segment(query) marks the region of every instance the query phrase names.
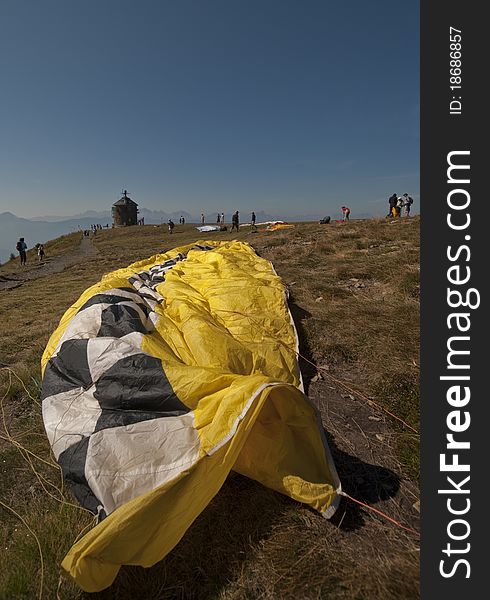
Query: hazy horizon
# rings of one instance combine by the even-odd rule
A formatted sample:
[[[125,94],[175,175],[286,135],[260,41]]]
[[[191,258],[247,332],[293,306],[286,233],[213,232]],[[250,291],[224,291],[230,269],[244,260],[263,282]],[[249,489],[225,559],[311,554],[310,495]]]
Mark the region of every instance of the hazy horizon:
[[[359,0],[343,4],[316,0],[303,4],[292,0],[233,2],[222,0],[172,2],[149,0],[135,3],[128,0],[76,3],[12,1],[0,20],[0,61],[2,93],[0,165],[1,197],[0,212],[12,209],[20,216],[71,215],[113,204],[123,188],[143,207],[170,212],[185,210],[192,214],[237,208],[284,215],[329,213],[346,203],[356,213],[383,215],[390,194],[408,192],[419,205],[419,3],[379,0],[373,20],[373,6]]]
[[[112,226],[112,220],[109,209],[95,214],[91,210],[88,215],[67,215],[63,217],[58,215],[49,215],[27,218],[18,216],[12,211],[5,211],[0,213],[0,263],[5,262],[12,252],[17,257],[15,245],[19,237],[24,237],[30,249],[37,243],[45,243],[60,236],[75,232],[81,229],[89,229],[93,223]],[[171,213],[160,211],[149,211],[142,206],[140,216],[145,216],[145,224],[149,226],[164,223],[171,217],[177,224],[180,214],[184,215],[187,223],[196,225],[200,224],[200,215],[193,215],[184,210]],[[328,210],[323,213],[319,213],[315,215],[297,215],[291,219],[279,214],[271,214],[255,210],[258,223],[269,220],[300,221],[315,221],[325,216],[331,216],[332,220],[338,219],[341,215]],[[206,224],[212,224],[216,222],[217,212],[209,212],[205,212]],[[240,210],[240,223],[246,223],[250,221],[251,211]],[[375,215],[357,214],[351,214],[351,219],[381,217],[385,214]],[[230,223],[232,211],[225,211],[225,222]],[[416,210],[413,214],[417,214]]]

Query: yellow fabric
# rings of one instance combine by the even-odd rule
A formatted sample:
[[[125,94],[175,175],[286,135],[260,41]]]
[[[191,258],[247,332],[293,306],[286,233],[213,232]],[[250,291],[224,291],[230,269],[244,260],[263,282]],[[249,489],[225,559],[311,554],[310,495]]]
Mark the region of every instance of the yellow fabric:
[[[101,282],[89,288],[65,314],[49,342],[42,359],[43,369],[55,350],[70,320],[91,296],[112,288],[132,286],[127,279],[134,274],[182,253],[188,257],[171,269],[157,289],[165,300],[154,308],[159,317],[154,331],[144,336],[143,351],[159,359],[175,393],[194,413],[194,424],[200,439],[199,457],[195,464],[185,468],[172,480],[123,504],[76,543],[65,557],[62,566],[84,590],[92,592],[101,590],[111,585],[121,565],[151,566],[171,551],[220,488],[232,469],[330,516],[335,509],[340,485],[316,411],[304,395],[297,360],[297,337],[287,305],[284,286],[269,262],[259,257],[249,245],[241,242],[206,242],[197,243],[212,246],[213,250],[193,250],[191,245],[160,254],[104,276]]]
[[[267,227],[267,230],[272,231],[284,229],[288,229],[293,228],[296,226],[292,224],[281,223],[283,224],[278,224],[272,225]]]

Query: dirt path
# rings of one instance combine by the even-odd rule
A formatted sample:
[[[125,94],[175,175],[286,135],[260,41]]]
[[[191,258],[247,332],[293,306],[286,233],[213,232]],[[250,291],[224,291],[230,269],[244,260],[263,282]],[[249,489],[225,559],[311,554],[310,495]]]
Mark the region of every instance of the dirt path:
[[[21,270],[9,272],[4,274],[0,272],[0,291],[8,291],[20,287],[26,282],[60,272],[69,267],[80,262],[87,257],[96,255],[98,251],[89,237],[84,236],[76,253],[48,258],[43,263],[32,262]]]

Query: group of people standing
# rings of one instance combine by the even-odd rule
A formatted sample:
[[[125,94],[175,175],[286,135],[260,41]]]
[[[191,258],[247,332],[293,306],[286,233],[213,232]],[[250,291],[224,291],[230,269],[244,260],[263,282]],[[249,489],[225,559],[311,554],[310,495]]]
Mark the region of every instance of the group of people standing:
[[[389,212],[387,217],[391,217],[396,218],[401,217],[403,207],[405,210],[405,217],[410,215],[411,206],[413,203],[413,198],[406,193],[399,197],[395,192],[389,199]]]
[[[99,224],[93,224],[91,225],[91,229],[92,233],[96,233],[96,232],[101,230],[104,228],[109,229],[109,224],[107,224],[104,226],[98,223]],[[143,223],[138,222],[138,224],[144,224],[144,220]]]
[[[239,212],[238,210],[232,215],[231,222],[232,226],[230,231],[239,230]],[[225,227],[225,217],[223,212],[217,214],[216,220],[216,224],[223,228]],[[253,229],[255,229],[256,217],[255,212],[251,212],[251,225]],[[205,223],[205,215],[201,212],[201,224],[204,225]]]
[[[236,228],[237,232],[238,231],[239,225],[239,211],[235,211],[235,212],[232,216],[232,226],[231,231],[232,231]],[[217,214],[216,223],[218,225],[221,227],[225,227],[225,217],[223,212]],[[202,219],[205,215],[201,215]],[[201,223],[204,223],[203,219]]]

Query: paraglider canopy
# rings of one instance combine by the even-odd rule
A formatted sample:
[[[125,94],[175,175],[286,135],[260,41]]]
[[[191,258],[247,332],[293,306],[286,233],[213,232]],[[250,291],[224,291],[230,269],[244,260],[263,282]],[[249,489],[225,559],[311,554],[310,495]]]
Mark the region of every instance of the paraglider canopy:
[[[286,301],[286,288],[270,264],[245,243],[203,241],[159,254],[109,274],[85,292],[65,314],[43,353],[43,417],[50,444],[70,489],[81,504],[97,516],[99,523],[74,545],[61,565],[85,591],[94,592],[110,586],[122,564],[151,566],[171,551],[223,484],[232,469],[317,510],[326,517],[332,516],[339,502],[340,484],[318,413],[305,395],[298,363],[298,338]]]

